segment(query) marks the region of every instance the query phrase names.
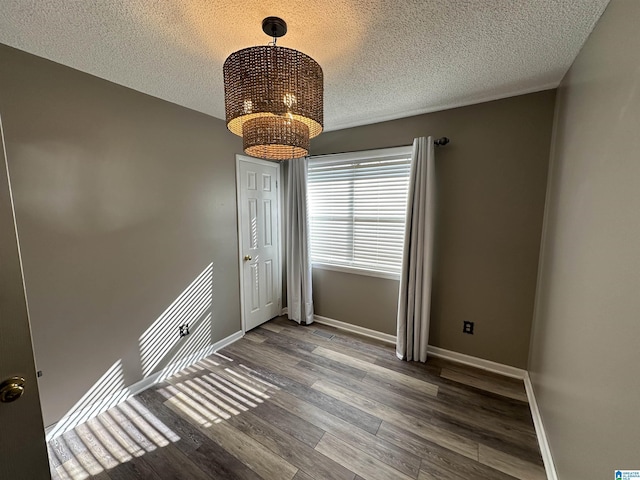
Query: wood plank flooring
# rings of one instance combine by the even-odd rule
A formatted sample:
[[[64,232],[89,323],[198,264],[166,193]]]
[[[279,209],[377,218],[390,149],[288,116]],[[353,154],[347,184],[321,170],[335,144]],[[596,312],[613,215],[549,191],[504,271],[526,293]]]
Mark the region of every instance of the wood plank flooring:
[[[243,339],[48,443],[53,480],[92,478],[102,480],[156,479],[375,480],[461,480],[542,480],[546,478],[522,382],[432,358],[425,364],[398,361],[391,345],[318,324],[304,327],[279,317],[250,332]]]

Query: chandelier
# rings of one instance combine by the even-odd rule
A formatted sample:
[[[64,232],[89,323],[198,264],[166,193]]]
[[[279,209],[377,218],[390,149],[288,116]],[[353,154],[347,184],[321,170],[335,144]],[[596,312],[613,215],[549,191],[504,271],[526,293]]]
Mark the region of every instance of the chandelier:
[[[308,155],[310,139],[320,134],[323,128],[323,72],[319,64],[310,57],[294,49],[276,46],[277,38],[284,36],[287,31],[286,23],[278,17],[266,17],[262,23],[263,31],[274,39],[267,45],[250,47],[232,53],[226,60],[223,67],[225,96],[226,126],[233,133],[243,138],[243,149],[246,154],[263,159],[280,160],[299,158]]]

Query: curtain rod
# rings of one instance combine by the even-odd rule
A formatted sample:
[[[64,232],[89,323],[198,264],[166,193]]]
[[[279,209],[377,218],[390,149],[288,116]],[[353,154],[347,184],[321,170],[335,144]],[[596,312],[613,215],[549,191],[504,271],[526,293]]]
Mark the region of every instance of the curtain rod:
[[[366,151],[383,149],[390,148],[406,147],[410,147],[413,145],[395,145],[397,146],[375,148],[373,149],[358,150],[346,152],[340,152],[321,154],[314,155],[310,155],[310,157],[320,157],[332,155],[351,153],[357,153]],[[438,147],[445,146],[450,143],[450,139],[447,137],[441,137],[434,140],[434,146]]]

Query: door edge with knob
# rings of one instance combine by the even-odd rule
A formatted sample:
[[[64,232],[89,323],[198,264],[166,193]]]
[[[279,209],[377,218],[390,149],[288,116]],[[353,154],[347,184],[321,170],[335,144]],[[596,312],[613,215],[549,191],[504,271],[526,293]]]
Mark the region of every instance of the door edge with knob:
[[[22,377],[15,376],[7,379],[0,384],[0,403],[11,403],[21,398],[25,391],[26,380]]]

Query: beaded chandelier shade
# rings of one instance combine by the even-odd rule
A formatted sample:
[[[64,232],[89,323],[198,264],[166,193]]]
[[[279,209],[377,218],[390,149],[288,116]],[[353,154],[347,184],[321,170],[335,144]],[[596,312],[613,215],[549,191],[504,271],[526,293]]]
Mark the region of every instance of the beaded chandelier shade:
[[[280,19],[269,17],[263,21],[263,30],[274,37],[273,45],[249,47],[231,54],[226,60],[223,67],[224,79],[226,120],[228,129],[243,138],[243,150],[249,155],[260,158],[275,160],[299,158],[308,155],[310,139],[320,134],[323,128],[323,73],[321,67],[310,57],[298,51],[274,45],[275,39],[286,32],[286,24]]]

